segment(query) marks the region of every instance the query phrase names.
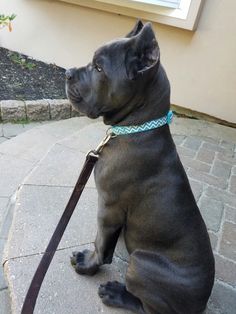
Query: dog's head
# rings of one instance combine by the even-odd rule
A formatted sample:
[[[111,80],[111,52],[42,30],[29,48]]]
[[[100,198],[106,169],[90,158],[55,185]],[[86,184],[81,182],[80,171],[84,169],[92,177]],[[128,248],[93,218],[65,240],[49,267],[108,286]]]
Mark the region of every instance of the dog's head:
[[[138,21],[133,29],[126,37],[115,40],[106,44],[98,49],[95,53],[92,62],[85,67],[77,68],[73,68],[66,71],[66,87],[67,95],[74,108],[91,118],[104,117],[104,122],[108,124],[113,124],[120,121],[138,107],[142,105],[145,100],[145,93],[143,92],[153,75],[157,71],[160,55],[159,48],[152,27],[150,23],[143,25],[141,21]]]

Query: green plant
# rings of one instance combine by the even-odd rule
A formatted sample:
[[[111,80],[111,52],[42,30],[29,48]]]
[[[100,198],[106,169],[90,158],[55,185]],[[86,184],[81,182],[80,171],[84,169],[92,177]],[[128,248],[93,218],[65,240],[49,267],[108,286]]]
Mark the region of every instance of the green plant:
[[[11,122],[14,124],[18,124],[25,125],[32,123],[31,122],[29,119],[25,118],[26,119],[22,119],[15,121]]]
[[[14,14],[10,15],[0,14],[0,29],[5,27],[6,25],[11,33],[12,30],[12,24],[11,22],[15,19],[16,15]]]
[[[13,63],[14,61],[14,63],[19,65],[23,68],[21,69],[26,69],[31,70],[35,68],[36,66],[37,65],[32,62],[30,62],[24,57],[20,54],[15,52],[10,52],[8,55],[8,56]]]

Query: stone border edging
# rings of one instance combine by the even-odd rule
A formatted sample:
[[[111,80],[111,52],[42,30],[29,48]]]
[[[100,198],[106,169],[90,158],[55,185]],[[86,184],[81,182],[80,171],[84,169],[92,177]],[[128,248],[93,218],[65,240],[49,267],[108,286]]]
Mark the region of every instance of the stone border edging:
[[[41,99],[37,100],[29,100],[25,101],[19,100],[4,100],[0,101],[0,122],[14,122],[27,120],[32,121],[56,120],[65,119],[80,116],[80,115],[70,104],[69,100],[65,99]]]

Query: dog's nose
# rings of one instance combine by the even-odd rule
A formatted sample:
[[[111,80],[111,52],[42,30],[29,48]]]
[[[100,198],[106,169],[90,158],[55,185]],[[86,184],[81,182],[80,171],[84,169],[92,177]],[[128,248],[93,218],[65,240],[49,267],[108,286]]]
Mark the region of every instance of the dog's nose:
[[[73,68],[66,70],[65,75],[67,80],[71,80],[73,77],[76,71],[76,68]]]

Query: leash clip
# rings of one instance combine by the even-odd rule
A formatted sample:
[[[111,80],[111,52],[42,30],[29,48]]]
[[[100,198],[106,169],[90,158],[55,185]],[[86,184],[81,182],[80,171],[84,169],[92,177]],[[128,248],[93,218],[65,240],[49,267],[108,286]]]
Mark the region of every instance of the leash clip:
[[[109,127],[106,132],[106,136],[105,137],[100,143],[97,147],[97,148],[88,152],[87,156],[92,155],[96,157],[98,157],[104,147],[108,142],[111,138],[114,138],[118,136],[112,132],[112,127]]]
[[[104,147],[112,137],[112,134],[107,134],[105,137],[100,143],[97,147],[97,148],[88,152],[87,156],[90,155],[92,155],[98,157]]]

